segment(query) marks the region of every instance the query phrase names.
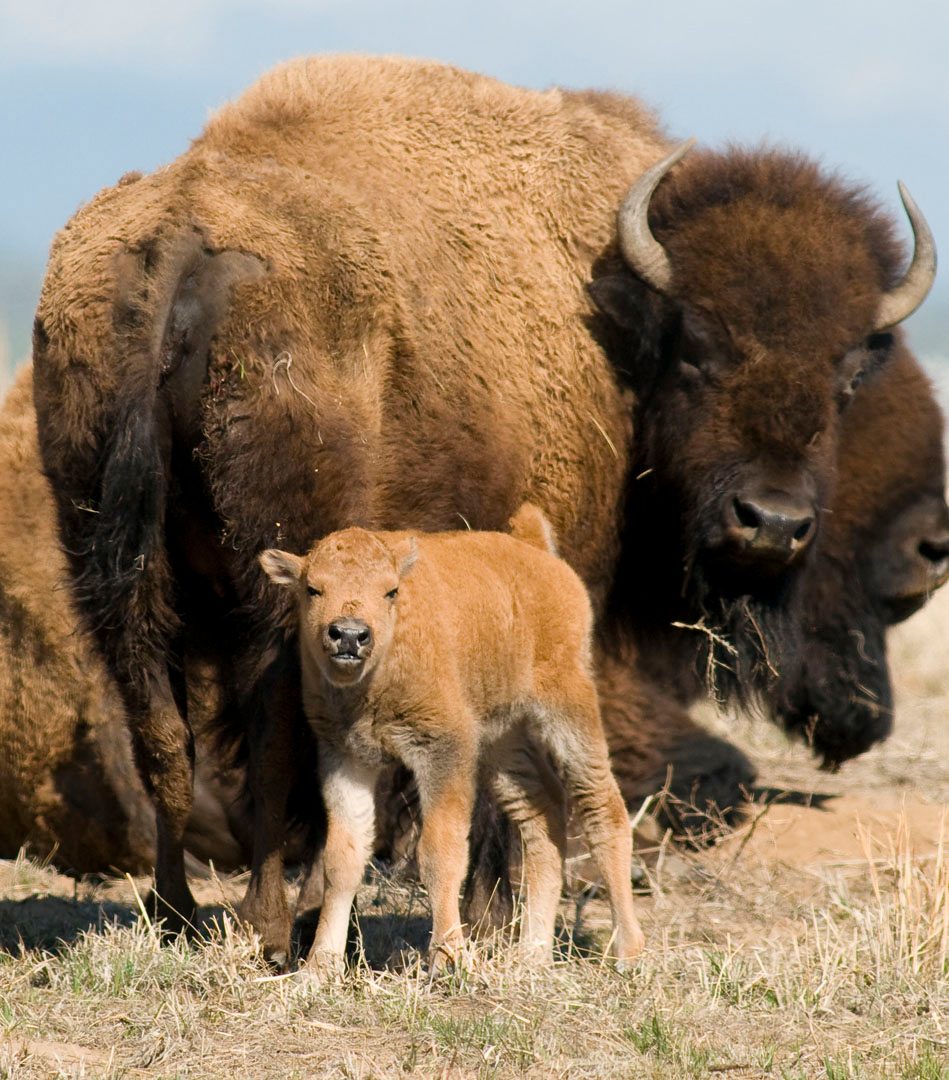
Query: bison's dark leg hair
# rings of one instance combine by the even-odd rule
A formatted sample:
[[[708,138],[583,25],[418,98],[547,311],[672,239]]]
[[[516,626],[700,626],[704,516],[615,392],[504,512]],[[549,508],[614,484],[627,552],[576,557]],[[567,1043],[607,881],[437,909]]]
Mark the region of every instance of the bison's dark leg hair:
[[[250,882],[240,909],[241,915],[260,935],[265,957],[281,969],[289,963],[291,919],[285,887],[283,850],[285,841],[288,794],[295,768],[293,726],[301,716],[298,681],[284,650],[273,648],[268,653],[264,671],[256,664],[250,669],[259,674],[248,700],[249,781],[254,807],[254,839]]]
[[[756,777],[753,765],[739,749],[694,722],[685,707],[664,687],[638,669],[634,659],[600,655],[598,685],[602,721],[610,751],[611,766],[628,809],[635,813],[645,799],[664,789],[672,798],[663,800],[655,811],[663,827],[671,827],[677,838],[699,843],[710,840],[722,826],[739,824]]]
[[[150,900],[151,915],[164,921],[163,930],[174,933],[193,926],[196,908],[185,874],[183,838],[192,807],[193,794],[194,742],[189,725],[176,706],[168,674],[149,674],[144,681],[127,682],[121,686],[138,767],[156,812],[156,847],[155,888]]]

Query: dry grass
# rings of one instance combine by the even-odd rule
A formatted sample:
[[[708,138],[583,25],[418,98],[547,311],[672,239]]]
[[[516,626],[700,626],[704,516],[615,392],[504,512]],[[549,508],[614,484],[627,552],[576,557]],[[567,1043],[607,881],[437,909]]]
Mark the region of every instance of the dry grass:
[[[893,650],[900,684],[900,724],[893,740],[835,776],[817,773],[804,751],[786,747],[778,734],[758,724],[737,729],[775,787],[827,796],[814,807],[776,805],[761,809],[741,835],[702,855],[686,856],[663,843],[642,857],[648,892],[639,902],[650,945],[633,975],[621,976],[596,959],[609,925],[600,900],[564,903],[565,923],[580,925],[549,970],[524,970],[507,942],[477,948],[467,969],[432,984],[418,959],[426,928],[424,898],[411,886],[376,875],[361,892],[351,974],[345,981],[319,991],[293,978],[275,978],[261,965],[255,942],[236,926],[228,911],[243,882],[211,880],[201,886],[207,924],[201,941],[162,946],[154,929],[137,919],[133,882],[74,883],[26,860],[0,865],[0,1077],[310,1077],[467,1076],[879,1078],[949,1078],[949,820],[949,732],[945,723],[949,674],[936,648],[949,621],[949,590],[901,632]]]

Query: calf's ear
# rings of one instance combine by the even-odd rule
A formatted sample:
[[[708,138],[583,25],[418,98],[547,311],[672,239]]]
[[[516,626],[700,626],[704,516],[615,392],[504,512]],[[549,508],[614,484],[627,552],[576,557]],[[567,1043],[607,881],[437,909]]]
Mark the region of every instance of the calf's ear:
[[[418,558],[418,550],[416,541],[412,536],[399,540],[393,547],[393,554],[399,569],[399,578],[403,578],[411,570]]]
[[[258,560],[265,572],[274,583],[283,586],[289,586],[299,583],[302,574],[303,558],[277,549],[268,549],[261,553]]]

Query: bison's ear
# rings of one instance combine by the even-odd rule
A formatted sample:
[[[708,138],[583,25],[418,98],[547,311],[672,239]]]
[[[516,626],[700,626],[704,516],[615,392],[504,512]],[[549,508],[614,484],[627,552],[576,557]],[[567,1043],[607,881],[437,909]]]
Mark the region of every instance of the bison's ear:
[[[398,567],[400,580],[405,577],[414,565],[418,557],[418,549],[416,541],[413,537],[407,537],[400,540],[393,546],[392,551]]]
[[[302,577],[303,558],[277,549],[267,549],[259,557],[260,563],[265,572],[274,583],[283,586],[289,586],[297,584]]]
[[[623,330],[629,331],[641,329],[643,321],[642,298],[642,289],[636,279],[628,273],[606,274],[587,283],[587,291],[593,302],[600,312]]]

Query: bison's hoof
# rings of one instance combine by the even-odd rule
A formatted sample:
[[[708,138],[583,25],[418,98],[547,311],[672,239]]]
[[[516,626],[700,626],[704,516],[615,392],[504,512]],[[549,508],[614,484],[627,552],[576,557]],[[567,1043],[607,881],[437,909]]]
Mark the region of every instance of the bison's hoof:
[[[194,901],[182,902],[179,906],[171,904],[153,890],[146,898],[143,905],[147,920],[158,930],[163,940],[169,940],[184,933],[190,937],[197,935],[197,911]]]
[[[268,965],[273,968],[278,972],[283,973],[287,972],[289,968],[289,953],[287,949],[276,947],[264,947],[263,952],[264,958]]]

